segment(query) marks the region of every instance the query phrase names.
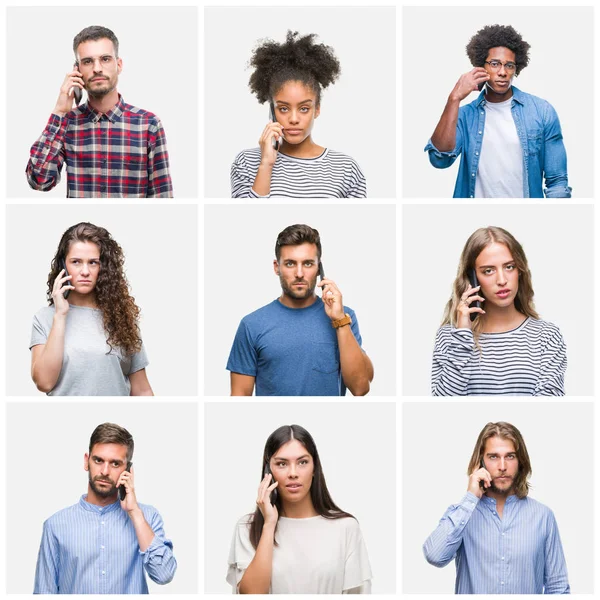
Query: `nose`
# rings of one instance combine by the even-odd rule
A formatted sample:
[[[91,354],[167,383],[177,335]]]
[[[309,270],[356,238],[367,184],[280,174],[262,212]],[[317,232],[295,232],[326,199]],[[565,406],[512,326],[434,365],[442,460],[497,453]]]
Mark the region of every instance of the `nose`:
[[[297,124],[299,121],[299,112],[296,110],[292,110],[290,111],[289,122],[291,124]]]
[[[502,456],[500,459],[500,463],[499,467],[500,471],[504,472],[506,469],[506,463],[504,458]]]
[[[89,275],[90,270],[89,268],[89,264],[88,264],[84,262],[82,263],[81,274],[85,276]]]
[[[100,470],[102,475],[108,475],[109,471],[109,467],[108,462],[103,462]]]
[[[302,279],[303,277],[303,265],[300,263],[298,263],[296,269],[296,278],[298,279]]]
[[[296,467],[293,463],[290,467],[289,472],[289,477],[293,479],[297,478]]]
[[[506,275],[503,269],[498,269],[497,274],[497,284],[500,286],[506,285],[507,281]]]
[[[507,75],[507,70],[506,72],[505,65],[503,64],[501,64],[498,70],[498,74]]]

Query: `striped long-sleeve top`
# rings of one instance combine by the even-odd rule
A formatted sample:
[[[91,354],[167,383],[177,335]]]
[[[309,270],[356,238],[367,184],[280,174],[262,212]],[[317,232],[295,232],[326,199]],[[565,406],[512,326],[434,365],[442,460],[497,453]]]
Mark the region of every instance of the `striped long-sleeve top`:
[[[450,506],[440,521],[439,525],[424,543],[423,550],[427,561],[434,566],[443,567],[455,558],[456,564],[455,594],[570,594],[566,563],[555,517],[552,511],[542,504],[528,497],[520,499],[513,495],[508,496],[502,512],[502,519],[497,513],[495,500],[484,495],[480,500],[468,491],[460,503]]]
[[[171,581],[178,566],[172,552],[173,545],[170,540],[166,539],[161,516],[152,506],[139,505],[147,522],[155,534],[151,544],[143,553],[140,549],[134,527],[128,515],[121,507],[119,501],[104,507],[88,503],[84,494],[79,503],[58,512],[45,521],[35,575],[34,593],[45,594],[148,594],[148,588],[144,572],[157,584],[165,584]]]
[[[82,104],[63,117],[52,114],[41,136],[32,146],[26,172],[30,188],[40,191],[49,191],[60,182],[62,166],[66,163],[67,175],[67,197],[86,198],[116,198],[123,197],[138,198],[155,197],[160,198],[173,197],[173,189],[169,169],[169,161],[164,130],[160,121],[154,114],[125,103],[120,95],[118,103],[107,113],[100,113],[86,104]]]
[[[432,378],[432,396],[500,395],[521,396],[565,396],[564,377],[567,365],[566,345],[558,328],[551,323],[527,317],[516,329],[500,333],[481,333],[479,340],[480,348],[476,347],[472,331],[465,328],[454,328],[449,325],[442,326],[437,333],[433,355]]]
[[[366,198],[367,194],[365,177],[356,161],[345,154],[327,149],[319,156],[314,158],[297,158],[279,152],[272,170],[270,192],[268,196],[260,196],[252,188],[257,174],[261,156],[260,147],[239,152],[231,167],[231,192],[233,198],[287,197],[292,198]]]

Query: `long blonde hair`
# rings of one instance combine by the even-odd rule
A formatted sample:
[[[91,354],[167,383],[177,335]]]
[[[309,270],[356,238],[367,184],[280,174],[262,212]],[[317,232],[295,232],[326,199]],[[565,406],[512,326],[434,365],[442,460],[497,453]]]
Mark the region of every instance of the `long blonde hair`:
[[[501,243],[506,245],[512,256],[519,273],[519,283],[517,295],[514,302],[516,310],[529,317],[539,319],[533,300],[534,293],[529,269],[526,256],[520,243],[507,231],[499,227],[489,226],[475,231],[468,239],[461,254],[456,277],[454,281],[452,295],[445,308],[442,325],[455,324],[458,307],[462,296],[470,284],[469,277],[470,270],[475,268],[475,261],[484,248],[493,243]],[[478,313],[472,325],[472,329],[476,344],[483,327],[483,321]]]

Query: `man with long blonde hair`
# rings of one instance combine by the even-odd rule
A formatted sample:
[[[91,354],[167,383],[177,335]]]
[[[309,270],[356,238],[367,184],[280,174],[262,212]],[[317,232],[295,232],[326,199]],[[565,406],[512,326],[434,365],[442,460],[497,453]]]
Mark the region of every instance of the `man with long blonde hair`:
[[[566,564],[556,521],[551,509],[528,497],[531,464],[524,440],[518,429],[509,422],[487,423],[480,433],[469,463],[467,473],[469,477],[467,491],[460,503],[450,506],[436,529],[428,538],[423,547],[427,562],[441,568],[456,558],[456,573],[455,594],[551,594],[570,593]]]

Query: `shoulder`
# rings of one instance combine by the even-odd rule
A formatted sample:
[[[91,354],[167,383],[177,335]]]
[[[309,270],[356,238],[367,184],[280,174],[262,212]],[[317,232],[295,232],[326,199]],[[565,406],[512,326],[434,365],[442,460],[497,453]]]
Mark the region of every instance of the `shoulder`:
[[[360,172],[362,172],[358,163],[355,159],[348,155],[341,152],[330,149],[328,149],[327,153],[324,159],[331,163],[341,166],[349,167],[355,169]]]
[[[79,504],[75,504],[68,507],[62,509],[58,511],[52,515],[44,521],[44,526],[52,530],[56,529],[56,528],[66,524],[72,524],[74,515],[79,511]]]
[[[51,322],[54,316],[55,310],[55,306],[48,306],[40,308],[35,314],[33,318],[42,323],[46,323]]]
[[[547,506],[539,501],[534,499],[527,495],[525,498],[519,500],[519,502],[522,502],[527,509],[532,512],[545,518],[554,519],[554,514],[552,510]]]
[[[545,339],[550,339],[554,338],[558,339],[562,339],[562,335],[558,326],[548,321],[540,319],[529,318],[528,322],[526,324],[526,329],[529,335],[533,335],[541,337]]]
[[[274,313],[279,312],[279,308],[278,306],[279,302],[277,299],[264,306],[243,317],[242,323],[246,325],[252,325],[259,324],[266,320],[268,320],[272,317]]]
[[[240,165],[258,166],[260,162],[261,156],[261,152],[259,147],[243,150],[237,154],[234,160],[234,163]]]
[[[132,122],[145,123],[156,126],[162,126],[159,118],[156,114],[141,108],[131,105],[127,103],[123,103],[123,114],[125,118]]]

